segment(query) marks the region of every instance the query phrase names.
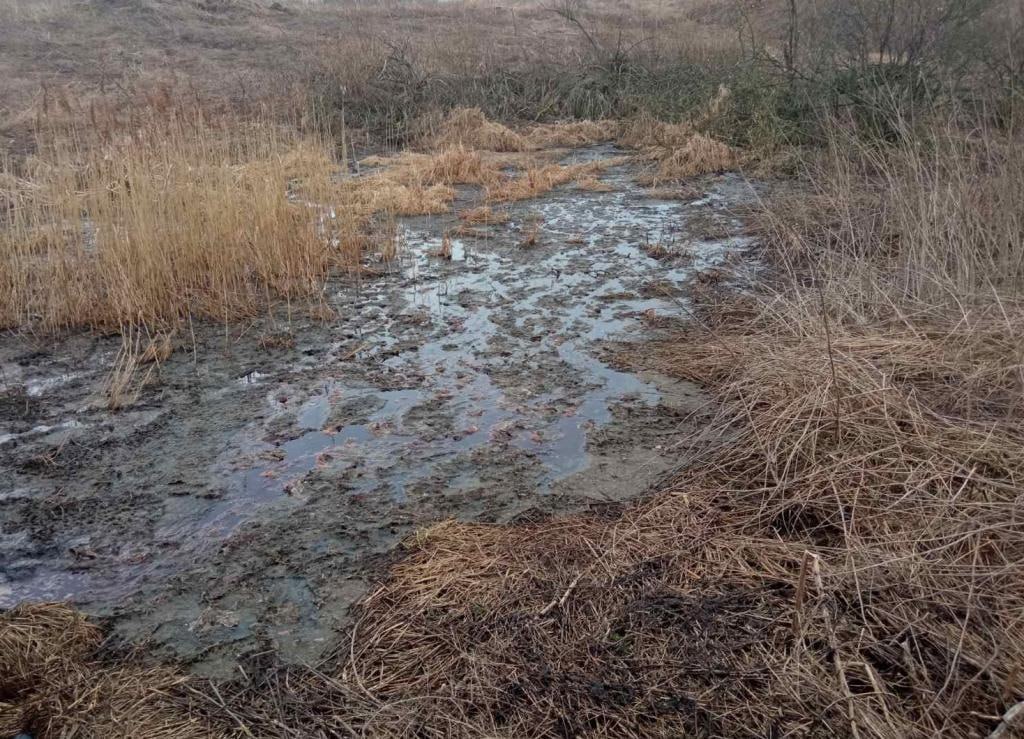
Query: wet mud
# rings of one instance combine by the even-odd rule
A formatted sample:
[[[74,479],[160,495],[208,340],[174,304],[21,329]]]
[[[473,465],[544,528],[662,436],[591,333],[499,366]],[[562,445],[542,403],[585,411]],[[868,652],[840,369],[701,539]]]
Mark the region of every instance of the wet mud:
[[[685,287],[698,274],[739,253],[749,244],[731,210],[751,198],[751,186],[736,175],[707,178],[690,199],[657,200],[636,185],[629,164],[605,172],[606,192],[566,186],[535,200],[510,205],[508,222],[470,229],[450,238],[450,258],[441,257],[443,236],[460,225],[456,216],[403,219],[401,257],[373,279],[338,276],[323,296],[337,316],[312,318],[304,308],[282,309],[249,325],[197,326],[176,336],[176,350],[155,372],[136,403],[119,412],[108,411],[101,390],[120,343],[116,337],[4,337],[0,354],[0,608],[22,601],[70,599],[86,611],[109,619],[116,635],[187,663],[202,674],[228,675],[244,654],[272,649],[285,661],[313,661],[349,618],[350,608],[371,586],[402,539],[421,526],[448,518],[503,522],[526,516],[557,514],[641,495],[692,454],[679,440],[700,427],[710,409],[700,389],[653,373],[627,373],[613,359],[617,351],[639,351],[665,321],[687,320]],[[473,207],[481,194],[466,187],[456,209]],[[610,156],[617,152],[596,147],[570,158]]]

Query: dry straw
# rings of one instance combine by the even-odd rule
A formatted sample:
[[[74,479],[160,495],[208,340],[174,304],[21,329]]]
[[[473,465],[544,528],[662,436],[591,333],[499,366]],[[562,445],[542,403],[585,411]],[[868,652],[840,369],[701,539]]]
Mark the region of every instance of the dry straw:
[[[101,632],[78,613],[64,604],[22,605],[0,615],[0,725],[10,737],[22,731],[40,737],[137,737],[141,739],[214,739],[228,736],[192,709],[186,678],[173,670],[101,663],[95,656],[101,642]]]
[[[18,169],[7,173],[5,194],[10,205],[0,235],[0,322],[6,325],[32,324],[49,329],[174,321],[190,312],[221,318],[249,313],[270,294],[286,297],[316,292],[333,264],[358,261],[358,254],[346,253],[335,222],[316,206],[328,194],[335,161],[321,142],[289,136],[263,124],[220,126],[180,118],[169,123],[151,121],[127,138],[100,145],[81,144],[63,137],[43,144],[41,151]]]

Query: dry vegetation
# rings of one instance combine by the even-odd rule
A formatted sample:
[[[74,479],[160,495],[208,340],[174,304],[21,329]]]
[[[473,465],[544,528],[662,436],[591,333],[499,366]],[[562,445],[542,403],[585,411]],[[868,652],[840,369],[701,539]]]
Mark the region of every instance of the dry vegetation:
[[[104,658],[97,631],[64,606],[23,607],[0,615],[0,730],[30,728],[38,736],[691,736],[1006,737],[1024,699],[1024,532],[1020,494],[1024,472],[1024,148],[1013,125],[1017,91],[982,90],[984,63],[971,68],[973,90],[992,94],[983,109],[907,108],[901,64],[923,76],[949,54],[929,3],[890,18],[891,34],[875,44],[827,35],[827,2],[761,49],[775,87],[754,76],[744,92],[720,88],[714,75],[682,124],[639,109],[620,123],[584,118],[620,112],[595,85],[579,102],[580,121],[513,125],[514,113],[549,111],[562,91],[544,81],[499,103],[502,78],[468,72],[509,63],[608,51],[619,14],[604,7],[590,37],[543,31],[538,8],[524,9],[493,55],[495,20],[468,10],[419,5],[394,15],[396,26],[459,17],[458,34],[435,44],[373,40],[342,73],[369,123],[379,106],[409,103],[417,120],[388,121],[385,140],[416,140],[419,149],[361,161],[361,178],[339,178],[334,152],[322,139],[272,125],[154,124],[90,146],[64,139],[4,168],[6,228],[0,234],[0,319],[5,325],[106,326],[168,323],[194,311],[218,318],[252,311],[273,296],[315,295],[332,269],[362,263],[371,216],[447,212],[459,183],[480,186],[488,204],[459,214],[466,227],[502,223],[508,214],[494,207],[571,183],[594,190],[604,163],[564,166],[545,158],[546,149],[612,140],[636,150],[658,185],[739,166],[756,140],[775,153],[787,135],[818,147],[800,158],[803,183],[794,194],[771,196],[756,215],[767,274],[756,287],[694,286],[699,321],[681,335],[624,359],[703,384],[718,402],[704,439],[678,442],[710,451],[646,500],[599,512],[507,526],[444,522],[412,536],[377,592],[362,604],[358,626],[316,670],[268,669],[242,685],[219,686]],[[801,99],[757,96],[853,89],[838,118],[818,115]],[[11,114],[14,120],[74,118],[83,106],[51,95]],[[453,90],[452,79],[476,79],[475,98],[434,110],[412,90]],[[696,17],[651,12],[656,46]],[[313,17],[387,21],[389,10],[316,10]],[[59,21],[18,8],[17,28],[40,30]],[[144,330],[125,363],[163,350]],[[992,4],[981,27],[1006,26],[1007,5]],[[686,51],[688,62],[728,45],[716,38]],[[259,9],[265,26],[300,27],[308,18],[285,20]],[[1010,54],[1000,72],[1012,77],[1021,62]],[[610,62],[586,73],[609,75]]]
[[[758,217],[773,278],[753,292],[703,288],[694,294],[702,322],[628,360],[704,384],[719,400],[705,457],[647,500],[590,514],[504,526],[444,522],[412,536],[380,589],[364,601],[356,629],[317,670],[271,669],[242,685],[217,687],[168,672],[97,659],[95,631],[59,605],[16,610],[0,618],[0,645],[14,666],[0,681],[6,721],[51,735],[119,735],[116,727],[140,720],[139,736],[785,736],[916,737],[1013,736],[1024,660],[1024,529],[1018,515],[1024,463],[1024,308],[1019,301],[1024,233],[1015,207],[1024,196],[1024,160],[1007,135],[991,131],[969,140],[943,126],[897,148],[863,145],[837,125],[833,145],[807,162],[809,189],[771,199]],[[58,619],[71,619],[87,648],[68,649],[40,637]],[[495,213],[479,209],[466,220],[487,224]]]
[[[9,737],[29,728],[38,737],[119,736],[158,739],[229,736],[219,732],[192,707],[194,696],[189,689],[189,679],[170,669],[112,665],[100,666],[93,658],[102,641],[102,632],[69,607],[55,604],[22,605],[0,615],[0,732]]]
[[[128,133],[109,124],[93,130],[72,126],[43,129],[35,153],[0,168],[0,196],[8,217],[0,235],[0,325],[58,330],[73,327],[165,326],[192,315],[227,320],[254,313],[274,299],[315,299],[332,270],[360,268],[367,250],[389,257],[395,252],[386,235],[370,233],[371,218],[445,213],[451,209],[456,184],[480,185],[489,204],[531,199],[570,182],[589,190],[604,189],[597,175],[623,158],[565,165],[546,161],[553,145],[595,143],[616,135],[619,126],[583,121],[525,127],[521,133],[487,120],[478,109],[455,109],[424,142],[420,150],[362,159],[363,175],[347,177],[327,140],[266,122],[248,123],[233,116],[208,120],[198,111],[175,110],[167,122],[152,115]],[[693,133],[679,147],[645,148],[644,158],[660,163],[661,179],[674,179],[735,166],[728,147]],[[644,143],[635,126],[629,141]]]
[[[720,399],[719,413],[706,434],[727,442],[651,499],[615,512],[508,527],[444,523],[413,537],[386,584],[364,603],[364,618],[336,662],[337,675],[363,699],[352,720],[371,734],[400,736],[414,727],[428,735],[594,736],[988,736],[1021,698],[1024,529],[1018,519],[1024,456],[1021,273],[1024,234],[1014,202],[1024,196],[1020,148],[995,132],[970,142],[942,129],[929,138],[885,151],[843,139],[811,172],[818,193],[770,203],[764,216],[766,255],[776,266],[776,282],[753,294],[705,293],[701,303],[706,326],[657,347],[655,363],[661,370],[700,382]]]
[[[52,330],[76,326],[109,327],[134,322],[152,324],[176,320],[191,312],[219,319],[249,313],[270,294],[286,297],[315,293],[333,265],[358,263],[358,253],[346,252],[350,239],[321,206],[336,164],[329,149],[317,140],[284,135],[271,126],[255,125],[219,127],[197,121],[149,122],[129,137],[93,144],[60,137],[19,166],[3,172],[9,220],[0,233],[0,322],[5,326],[32,325]]]
[[[680,146],[655,149],[646,156],[656,162],[656,170],[645,180],[653,186],[661,186],[668,182],[678,181],[701,175],[721,172],[736,168],[739,162],[739,155],[733,148],[713,138],[700,133],[694,133]]]
[[[717,0],[672,0],[592,3],[593,14],[585,20],[590,40],[571,24],[557,21],[548,4],[518,1],[504,4],[405,0],[401,2],[267,3],[256,0],[221,0],[197,3],[145,0],[117,4],[55,0],[0,0],[0,143],[17,151],[28,145],[27,133],[38,118],[62,119],[87,113],[91,107],[110,108],[119,121],[128,121],[133,111],[167,96],[199,100],[207,109],[255,112],[302,126],[323,113],[340,125],[343,107],[348,125],[368,129],[376,139],[401,144],[431,116],[456,107],[483,107],[489,118],[502,120],[611,117],[626,113],[626,107],[603,89],[603,72],[589,64],[596,50],[633,49],[654,66],[680,55],[699,60],[735,46],[734,34],[718,23]],[[310,99],[319,107],[311,115]]]

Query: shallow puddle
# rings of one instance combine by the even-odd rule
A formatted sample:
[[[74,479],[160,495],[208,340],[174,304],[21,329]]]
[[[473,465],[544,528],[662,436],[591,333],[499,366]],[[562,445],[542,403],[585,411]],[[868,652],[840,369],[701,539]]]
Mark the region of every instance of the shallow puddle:
[[[408,218],[400,223],[406,250],[384,277],[356,285],[340,280],[329,288],[338,319],[297,332],[292,365],[281,365],[252,353],[245,368],[226,378],[177,354],[164,372],[181,380],[163,390],[155,409],[114,417],[92,410],[63,433],[106,427],[112,456],[83,457],[92,487],[81,481],[66,515],[5,544],[0,607],[26,599],[71,599],[108,608],[189,568],[198,569],[243,538],[263,536],[301,562],[308,554],[387,549],[410,521],[447,515],[503,518],[553,495],[565,496],[574,474],[591,472],[596,458],[611,472],[602,494],[622,498],[641,493],[640,466],[652,460],[650,475],[674,462],[659,455],[660,425],[676,423],[671,411],[661,418],[665,387],[609,365],[604,342],[642,339],[652,318],[687,316],[682,287],[699,270],[708,269],[749,243],[743,236],[709,237],[693,224],[713,221],[716,231],[737,233],[727,209],[750,196],[750,187],[737,177],[718,178],[693,202],[649,199],[625,166],[601,177],[612,189],[598,193],[567,186],[536,200],[512,204],[506,224],[478,228],[476,235],[450,239],[451,259],[437,257],[446,231],[459,224],[454,217]],[[65,489],[42,472],[24,475],[38,487],[12,503],[32,522],[62,503]],[[255,578],[263,599],[275,597],[282,574],[260,573],[277,557],[251,544],[254,563],[232,578]],[[81,375],[63,370],[28,384],[27,395],[44,399]],[[175,592],[197,590],[180,609],[192,619],[213,586],[180,581]],[[57,428],[56,422],[0,434],[0,444],[16,445]],[[117,500],[122,474],[137,482],[139,504]],[[164,425],[160,402],[173,405],[178,421]],[[346,512],[351,504],[365,507],[366,522]],[[610,156],[616,152],[600,147],[579,157]],[[144,439],[138,453],[119,435]],[[537,244],[522,245],[537,223]],[[128,526],[122,537],[109,528]]]
[[[227,496],[198,521],[164,528],[177,536],[193,525],[225,536],[261,504],[280,498],[301,498],[303,477],[312,470],[355,469],[349,488],[359,492],[381,492],[404,501],[407,487],[431,476],[436,466],[497,442],[520,448],[540,463],[534,482],[539,494],[588,465],[587,436],[612,420],[612,406],[626,399],[655,407],[661,398],[658,389],[633,375],[613,369],[600,359],[594,341],[629,338],[645,314],[685,315],[685,304],[675,293],[697,270],[706,269],[750,241],[742,236],[716,240],[685,239],[687,213],[731,202],[722,192],[711,192],[696,204],[648,199],[622,168],[606,176],[611,192],[582,192],[570,186],[538,200],[514,204],[508,224],[485,229],[483,238],[451,239],[451,259],[439,258],[444,231],[435,219],[407,219],[402,223],[405,252],[393,277],[386,277],[373,289],[386,296],[390,310],[364,312],[350,322],[357,326],[363,353],[371,357],[392,348],[403,335],[403,318],[415,317],[415,346],[382,358],[380,370],[423,378],[416,388],[387,391],[332,376],[294,411],[302,436],[282,442],[265,439],[264,425],[245,429],[224,464],[244,467],[231,473]],[[363,401],[375,409],[357,423],[331,423],[333,409]],[[686,251],[685,264],[670,266],[646,254],[652,243]],[[521,247],[519,235],[532,223],[541,223],[538,247]],[[287,406],[293,401],[289,391],[279,398],[272,389],[267,395],[269,406]],[[744,190],[736,179],[725,179],[720,188],[734,197]],[[350,287],[337,292],[342,306],[356,299]],[[655,283],[666,294],[642,298],[640,293]],[[253,371],[243,382],[254,384],[261,374]]]

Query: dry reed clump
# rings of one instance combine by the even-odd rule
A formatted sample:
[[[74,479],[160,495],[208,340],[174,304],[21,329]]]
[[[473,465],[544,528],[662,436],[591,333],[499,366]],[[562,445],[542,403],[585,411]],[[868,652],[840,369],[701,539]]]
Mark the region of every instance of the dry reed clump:
[[[458,214],[459,218],[467,225],[497,225],[505,223],[510,219],[510,214],[505,210],[495,210],[491,207],[486,205],[476,207],[463,211]]]
[[[541,242],[541,231],[542,221],[536,220],[523,229],[521,238],[519,244],[520,248],[532,248],[538,246]]]
[[[76,326],[115,326],[126,323],[165,324],[192,312],[219,318],[249,313],[270,295],[293,296],[315,293],[335,264],[358,263],[359,254],[344,252],[343,231],[356,227],[344,218],[327,217],[328,208],[317,205],[333,193],[330,178],[337,165],[325,144],[284,134],[268,125],[218,126],[197,120],[149,121],[127,138],[85,146],[66,139],[50,142],[16,171],[8,172],[6,197],[11,205],[0,227],[0,321],[5,326],[32,325],[52,330]]]
[[[500,165],[485,157],[483,152],[458,144],[432,153],[404,152],[389,157],[375,156],[362,159],[362,164],[379,168],[375,175],[388,181],[400,184],[424,186],[466,184],[481,184],[491,181],[500,176]]]
[[[703,126],[721,116],[729,106],[732,94],[729,88],[721,84],[716,93],[701,109],[692,114],[692,119],[673,123],[661,120],[645,111],[630,119],[619,123],[617,140],[620,145],[635,149],[676,149],[688,146],[693,136],[699,132]]]
[[[589,182],[594,180],[597,174],[621,162],[621,158],[611,158],[597,161],[570,165],[553,164],[530,167],[517,175],[506,177],[486,187],[486,199],[491,202],[511,202],[534,198],[564,184],[575,181]]]
[[[773,252],[783,269],[804,268],[813,261],[818,272],[842,285],[843,290],[824,295],[837,317],[857,321],[887,317],[895,305],[910,304],[903,310],[910,314],[933,313],[936,306],[960,310],[1006,298],[1015,299],[1024,280],[1024,229],[1019,205],[1024,197],[1024,149],[1018,139],[980,130],[971,138],[947,129],[935,130],[915,144],[883,149],[866,145],[836,128],[827,151],[809,164],[812,188],[774,199],[773,216],[763,219],[764,235],[779,246]]]
[[[645,178],[645,184],[656,186],[700,175],[720,172],[738,167],[741,160],[740,153],[732,147],[702,132],[692,122],[667,123],[644,113],[622,124],[618,142],[622,145],[639,151],[638,157],[654,164],[654,170]],[[715,117],[727,105],[731,94],[727,88],[721,87],[716,95],[708,104],[704,113],[696,117],[698,125],[703,118]]]
[[[489,120],[479,108],[457,108],[450,113],[441,125],[440,131],[432,141],[433,147],[442,149],[457,146],[496,152],[519,152],[528,151],[531,147],[529,142],[521,135],[501,124]]]
[[[524,134],[531,147],[541,149],[560,147],[579,148],[613,140],[619,135],[620,125],[618,121],[599,121],[583,120],[581,121],[569,121],[546,124],[538,124],[528,129]]]
[[[503,180],[501,165],[479,151],[458,144],[434,153],[405,152],[387,157],[376,156],[364,158],[362,164],[376,169],[362,176],[346,179],[338,186],[347,205],[363,219],[382,212],[395,216],[429,215],[448,212],[456,195],[453,185],[494,183]]]
[[[676,148],[686,145],[695,132],[693,125],[689,122],[671,123],[660,120],[645,112],[629,120],[622,123],[617,142],[624,146],[635,149],[668,148]]]
[[[353,213],[358,213],[362,218],[377,213],[385,213],[391,216],[406,216],[439,214],[448,212],[455,197],[455,190],[450,186],[442,184],[429,185],[395,182],[386,175],[374,175],[366,177],[347,180],[338,186]]]
[[[575,184],[577,189],[592,192],[610,192],[614,190],[614,186],[601,180],[596,175],[587,175],[577,179]]]
[[[545,148],[564,145],[579,146],[610,139],[618,131],[618,124],[587,121],[536,125],[523,136],[488,120],[479,109],[456,109],[441,126],[442,133],[430,140],[430,153],[405,152],[389,157],[373,156],[362,160],[362,164],[378,169],[370,175],[350,181],[350,198],[358,202],[363,210],[387,210],[398,215],[440,214],[454,198],[453,184],[475,184],[484,186],[487,199],[493,202],[510,202],[537,197],[559,186],[576,180],[582,189],[602,191],[609,189],[596,178],[596,174],[623,161],[621,157],[575,165],[545,162]]]
[[[652,149],[644,152],[641,157],[656,162],[656,169],[644,179],[647,184],[656,186],[701,175],[716,173],[735,168],[740,163],[740,156],[735,149],[713,138],[700,133],[694,133],[681,145],[676,147]]]
[[[226,737],[230,734],[212,725],[191,708],[186,678],[168,669],[101,664],[93,657],[101,641],[101,632],[66,604],[37,604],[19,606],[0,615],[0,726],[8,737],[24,731],[39,737],[142,737],[146,739],[178,739],[182,737]]]
[[[121,347],[116,356],[105,382],[104,392],[108,409],[116,411],[129,407],[136,402],[147,384],[152,380],[157,369],[161,363],[170,357],[174,349],[171,334],[166,332],[151,334],[145,326],[137,326],[129,323],[121,326]]]
[[[460,146],[440,152],[432,157],[427,170],[424,174],[425,181],[430,184],[463,184],[481,183],[496,176],[497,168],[486,165],[479,151],[468,150]]]

